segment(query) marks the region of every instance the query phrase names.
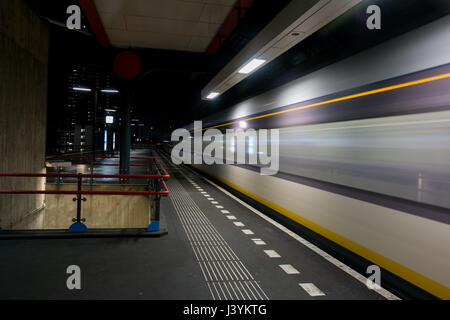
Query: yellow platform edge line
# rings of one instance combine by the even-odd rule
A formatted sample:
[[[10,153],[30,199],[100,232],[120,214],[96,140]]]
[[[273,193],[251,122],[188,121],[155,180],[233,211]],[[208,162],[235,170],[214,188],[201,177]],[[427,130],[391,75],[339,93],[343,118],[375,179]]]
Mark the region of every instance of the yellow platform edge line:
[[[398,276],[437,297],[441,299],[450,300],[450,288],[447,287],[427,277],[373,251],[361,245],[298,215],[278,205],[267,200],[244,189],[222,178],[216,176],[194,165],[191,165],[207,175],[212,177],[247,196],[260,203],[272,209],[286,217],[315,232],[351,251]]]

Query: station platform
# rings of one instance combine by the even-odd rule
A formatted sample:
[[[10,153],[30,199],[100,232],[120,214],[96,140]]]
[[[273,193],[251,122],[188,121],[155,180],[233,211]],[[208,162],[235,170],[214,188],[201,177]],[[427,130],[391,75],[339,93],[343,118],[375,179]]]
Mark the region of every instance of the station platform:
[[[164,153],[156,154],[172,177],[168,180],[169,196],[161,199],[161,225],[168,230],[167,236],[152,238],[129,237],[113,238],[45,239],[0,241],[0,299],[140,299],[185,300],[317,300],[321,299],[382,300],[399,298],[384,289],[370,290],[366,285],[366,279],[296,234],[287,229],[191,169],[183,166],[174,166]],[[66,270],[72,264],[81,268],[81,290],[68,290],[66,283],[68,276]]]

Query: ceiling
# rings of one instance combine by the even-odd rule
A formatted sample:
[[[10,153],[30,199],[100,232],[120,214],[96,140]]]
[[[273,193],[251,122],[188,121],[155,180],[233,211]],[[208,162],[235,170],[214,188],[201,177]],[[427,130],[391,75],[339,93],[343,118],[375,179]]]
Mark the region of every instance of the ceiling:
[[[234,7],[236,0],[94,0],[96,7],[104,28],[111,44],[117,47],[134,47],[199,52],[205,51]]]
[[[361,2],[361,0],[293,0],[257,35],[214,77],[202,91],[202,98],[206,99],[211,92],[222,94],[232,87],[246,78],[250,74],[242,74],[238,71],[253,59],[262,59],[264,62],[263,67],[311,35]]]

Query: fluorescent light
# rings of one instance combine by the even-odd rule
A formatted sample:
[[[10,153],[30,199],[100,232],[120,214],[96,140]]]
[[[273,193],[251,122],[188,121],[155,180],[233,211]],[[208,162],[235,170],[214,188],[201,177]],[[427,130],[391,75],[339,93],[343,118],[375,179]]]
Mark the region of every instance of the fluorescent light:
[[[106,112],[115,112],[118,110],[112,109],[105,109]]]
[[[217,92],[211,92],[206,98],[210,100],[214,99],[220,94]]]
[[[244,74],[248,74],[250,73],[266,62],[266,60],[260,59],[254,59],[246,65],[240,70],[239,69],[239,73]]]
[[[102,90],[101,91],[101,92],[106,93],[119,93],[119,91],[114,89],[104,89]]]
[[[106,124],[113,124],[114,122],[114,117],[112,116],[106,116],[106,120],[105,118]]]
[[[247,128],[247,122],[243,121],[239,122],[239,124],[240,128],[244,128],[243,129]]]
[[[74,87],[73,90],[78,91],[82,91],[91,92],[92,90],[88,88]]]

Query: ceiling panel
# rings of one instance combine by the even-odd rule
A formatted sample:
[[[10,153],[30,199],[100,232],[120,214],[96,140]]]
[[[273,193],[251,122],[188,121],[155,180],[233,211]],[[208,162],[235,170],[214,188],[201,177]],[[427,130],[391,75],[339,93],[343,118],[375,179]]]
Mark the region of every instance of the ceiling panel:
[[[191,41],[189,45],[188,51],[200,52],[204,52],[207,49],[210,42],[210,37],[191,37]]]
[[[222,23],[227,17],[229,13],[229,10],[224,10],[224,6],[220,5],[208,4],[206,4],[203,9],[200,19],[201,22],[211,23],[222,24]]]
[[[102,22],[105,29],[125,29],[126,27],[124,17],[119,15],[119,16],[109,13],[103,13],[102,18]]]
[[[200,52],[204,52],[235,5],[237,0],[115,0],[94,0],[96,7],[109,39],[113,46],[134,46],[152,48]]]

